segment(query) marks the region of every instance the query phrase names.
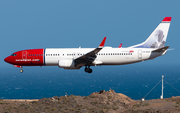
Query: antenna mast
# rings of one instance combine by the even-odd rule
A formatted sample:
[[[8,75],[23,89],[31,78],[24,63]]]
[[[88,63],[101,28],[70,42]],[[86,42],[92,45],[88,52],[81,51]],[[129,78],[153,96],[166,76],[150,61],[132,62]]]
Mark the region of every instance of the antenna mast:
[[[162,74],[162,92],[161,99],[163,99],[163,87],[164,89],[163,84],[163,80],[164,76]]]

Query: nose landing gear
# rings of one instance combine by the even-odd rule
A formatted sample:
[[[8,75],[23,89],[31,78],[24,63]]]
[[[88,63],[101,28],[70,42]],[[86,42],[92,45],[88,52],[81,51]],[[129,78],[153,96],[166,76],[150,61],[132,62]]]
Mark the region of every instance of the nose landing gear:
[[[92,73],[92,68],[91,70],[90,66],[85,66],[85,67],[84,71],[88,73]]]
[[[21,66],[20,73],[23,73],[23,70]]]
[[[22,66],[18,65],[14,65],[14,67],[22,68],[20,69],[20,73],[24,72],[23,71]]]

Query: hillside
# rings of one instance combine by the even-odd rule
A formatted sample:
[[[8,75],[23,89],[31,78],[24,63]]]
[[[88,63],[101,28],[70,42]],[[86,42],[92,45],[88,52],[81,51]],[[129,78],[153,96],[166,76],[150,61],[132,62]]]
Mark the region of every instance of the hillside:
[[[113,90],[105,91],[101,90],[100,92],[96,93],[92,93],[91,95],[82,97],[80,96],[73,96],[75,95],[57,97],[57,96],[50,98],[45,98],[37,100],[0,100],[0,113],[133,113],[164,113],[169,113],[171,112],[176,113],[180,112],[180,97],[174,97],[161,100],[160,99],[148,100],[142,102],[139,100],[133,100],[130,98],[120,93],[115,93],[115,91]]]

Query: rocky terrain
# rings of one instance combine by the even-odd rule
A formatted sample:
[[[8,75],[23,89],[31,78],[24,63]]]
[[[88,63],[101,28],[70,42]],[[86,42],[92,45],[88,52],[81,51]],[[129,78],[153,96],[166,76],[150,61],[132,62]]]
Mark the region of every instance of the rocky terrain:
[[[0,100],[0,113],[179,113],[180,111],[180,97],[174,97],[161,100],[160,99],[150,100],[146,100],[143,102],[139,100],[133,100],[130,98],[120,93],[116,93],[114,92],[116,91],[112,90],[107,91],[101,90],[100,92],[96,93],[92,93],[91,95],[82,97],[80,96],[73,96],[75,95],[57,97],[57,96],[50,98],[45,98],[37,100]]]

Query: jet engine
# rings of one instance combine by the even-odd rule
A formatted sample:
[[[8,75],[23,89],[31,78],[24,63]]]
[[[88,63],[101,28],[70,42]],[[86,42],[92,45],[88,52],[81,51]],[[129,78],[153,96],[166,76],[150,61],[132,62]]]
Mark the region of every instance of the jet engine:
[[[75,67],[75,63],[73,59],[61,59],[63,60],[59,60],[58,64],[60,68],[69,69],[77,68]]]

